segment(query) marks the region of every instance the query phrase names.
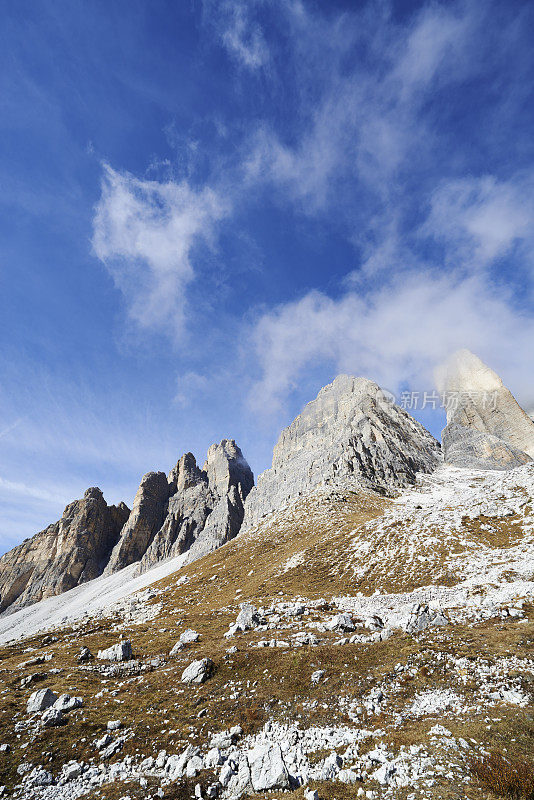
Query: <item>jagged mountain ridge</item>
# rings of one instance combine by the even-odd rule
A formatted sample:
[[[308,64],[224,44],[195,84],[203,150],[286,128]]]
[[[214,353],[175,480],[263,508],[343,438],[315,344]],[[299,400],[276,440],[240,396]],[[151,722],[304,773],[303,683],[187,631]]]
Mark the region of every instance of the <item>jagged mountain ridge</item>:
[[[281,434],[273,453],[272,467],[261,474],[255,488],[253,475],[238,446],[230,439],[210,447],[202,470],[191,453],[184,454],[167,477],[163,472],[149,472],[143,477],[130,513],[126,506],[108,507],[99,490],[88,490],[85,498],[70,505],[60,521],[0,558],[0,611],[12,610],[62,592],[103,574],[109,575],[134,564],[139,575],[162,561],[187,553],[184,564],[201,557],[238,535],[241,528],[252,529],[262,518],[316,491],[371,491],[389,495],[415,483],[418,473],[431,473],[443,462],[439,443],[405,411],[394,404],[374,381],[342,375],[323,388]],[[442,377],[448,389],[456,391],[460,401],[449,414],[443,440],[446,463],[476,469],[509,469],[529,462],[534,451],[534,425],[496,375],[469,351],[460,351]],[[481,389],[496,391],[496,406],[490,411],[476,399]],[[84,521],[87,502],[99,508],[94,520]]]
[[[80,583],[88,581],[99,576],[107,563],[113,547],[119,538],[120,532],[129,515],[129,510],[124,503],[114,506],[108,506],[100,489],[93,487],[86,491],[84,497],[69,504],[60,519],[33,537],[26,540],[0,558],[0,611],[4,611],[11,606],[18,607],[67,591]]]
[[[162,559],[171,558],[189,550],[191,560],[200,557],[236,535],[243,519],[245,498],[254,484],[253,474],[234,440],[225,440],[210,447],[204,467],[200,469],[191,453],[184,454],[167,478],[163,472],[149,472],[143,477],[131,511],[124,503],[108,507],[99,488],[88,489],[83,499],[70,503],[60,520],[0,557],[0,610],[12,612],[16,609],[66,591],[103,574],[110,574],[137,562],[139,572],[143,572]]]
[[[236,800],[267,791],[279,799],[291,790],[296,800],[349,800],[360,795],[375,800],[454,800],[479,800],[482,792],[477,770],[497,747],[519,776],[532,765],[532,733],[534,602],[534,463],[511,469],[457,468],[446,463],[411,478],[410,465],[389,455],[394,438],[382,442],[369,422],[372,457],[364,463],[377,465],[375,489],[366,483],[375,475],[351,470],[363,442],[351,443],[342,471],[325,462],[325,481],[315,483],[315,460],[336,452],[325,416],[312,414],[295,420],[303,433],[277,454],[276,466],[301,465],[297,444],[309,446],[311,468],[292,476],[300,494],[214,551],[186,565],[187,551],[136,578],[117,595],[118,583],[141,562],[0,619],[0,714],[4,724],[0,780],[16,800],[62,800],[152,796]],[[130,515],[130,532],[137,527],[144,547],[155,529],[162,478],[147,478]],[[165,480],[207,496],[197,464],[186,455]],[[228,485],[217,458],[207,485]],[[136,554],[132,536],[121,544],[128,558]],[[407,482],[407,488],[393,489],[394,481]],[[181,521],[184,501],[175,511]],[[107,592],[108,602],[93,602]]]

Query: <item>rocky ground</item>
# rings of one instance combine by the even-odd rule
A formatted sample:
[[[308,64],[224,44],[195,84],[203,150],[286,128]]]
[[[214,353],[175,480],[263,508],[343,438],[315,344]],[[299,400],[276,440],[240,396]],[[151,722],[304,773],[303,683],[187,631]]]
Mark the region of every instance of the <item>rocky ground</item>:
[[[477,472],[443,467],[394,500],[370,493],[320,493],[280,512],[213,553],[110,608],[3,646],[0,652],[0,778],[4,795],[25,800],[36,798],[236,798],[264,793],[325,798],[442,798],[529,797],[534,790],[533,744],[534,740],[534,562],[533,464],[508,472]]]

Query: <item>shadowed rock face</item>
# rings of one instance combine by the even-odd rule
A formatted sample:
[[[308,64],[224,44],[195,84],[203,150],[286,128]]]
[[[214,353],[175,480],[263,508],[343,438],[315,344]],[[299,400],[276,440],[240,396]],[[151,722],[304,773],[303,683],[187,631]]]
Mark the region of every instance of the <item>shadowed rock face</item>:
[[[518,404],[498,375],[467,349],[455,354],[446,365],[437,371],[437,381],[440,391],[448,393],[451,400],[447,413],[447,425],[442,434],[444,456],[446,463],[462,467],[486,469],[510,469],[530,462],[534,457],[534,423]]]
[[[432,472],[441,461],[439,443],[417,422],[399,407],[390,402],[377,384],[367,379],[341,375],[322,389],[315,400],[307,404],[301,414],[282,432],[274,450],[272,467],[261,475],[246,504],[245,524],[248,528],[265,515],[309,493],[316,488],[329,486],[352,489],[370,488],[388,493],[398,488],[414,483],[417,471]]]
[[[163,472],[149,472],[143,477],[131,511],[122,503],[116,507],[107,505],[99,488],[88,489],[83,499],[70,504],[61,519],[0,558],[0,611],[12,611],[50,596],[59,594],[103,574],[110,574],[137,562],[139,572],[143,572],[160,561],[187,552],[188,562],[207,554],[236,535],[240,529],[244,513],[244,501],[254,483],[253,475],[239,448],[233,440],[225,440],[210,447],[204,468],[200,469],[191,453],[184,454],[167,478]]]
[[[141,559],[156,532],[162,526],[170,490],[165,473],[161,472],[149,472],[143,478],[134,500],[133,507],[128,519],[121,532],[119,540],[114,548],[104,573],[110,574]]]
[[[81,500],[75,501],[67,506],[60,520],[21,544],[0,558],[0,611],[7,609],[13,610],[63,592],[101,575],[129,513],[127,506],[123,502],[117,506],[108,506],[99,488],[89,488]]]
[[[138,572],[143,572],[161,561],[187,552],[187,562],[201,557],[232,538],[239,532],[244,514],[244,502],[254,483],[253,475],[239,448],[233,440],[225,440],[210,447],[204,467],[200,470],[192,453],[184,454],[167,477],[162,473],[149,473],[144,476],[136,496],[130,516],[122,531],[106,569],[107,574],[139,561]]]
[[[254,484],[253,474],[240,449],[233,440],[225,440],[210,447],[203,469],[199,469],[191,453],[184,455],[168,476],[169,486],[173,493],[169,499],[166,516],[162,525],[140,562],[139,570],[144,571],[160,561],[187,552],[186,564],[205,555],[231,539],[238,533],[243,520],[245,500]]]

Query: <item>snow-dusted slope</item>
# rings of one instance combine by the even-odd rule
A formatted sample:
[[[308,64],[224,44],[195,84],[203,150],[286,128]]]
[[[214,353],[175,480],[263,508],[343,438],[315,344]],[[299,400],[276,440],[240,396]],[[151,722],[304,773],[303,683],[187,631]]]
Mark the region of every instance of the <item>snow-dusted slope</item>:
[[[36,633],[72,623],[86,616],[98,615],[111,612],[114,604],[126,597],[179,570],[186,558],[186,553],[160,564],[141,575],[136,576],[137,564],[133,564],[109,576],[102,576],[55,597],[50,598],[10,614],[0,617],[0,644],[30,636]]]

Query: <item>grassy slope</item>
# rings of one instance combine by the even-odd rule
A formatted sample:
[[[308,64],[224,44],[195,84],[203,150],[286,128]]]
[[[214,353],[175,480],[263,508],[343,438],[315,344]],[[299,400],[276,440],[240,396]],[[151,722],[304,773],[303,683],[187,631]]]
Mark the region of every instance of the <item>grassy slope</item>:
[[[0,784],[17,784],[16,768],[22,759],[47,766],[55,773],[68,759],[98,760],[93,741],[103,734],[107,720],[118,718],[135,733],[119,755],[154,755],[161,749],[177,754],[189,743],[204,743],[209,733],[240,723],[247,733],[259,730],[268,718],[300,720],[303,725],[349,723],[338,698],[359,699],[380,682],[392,677],[397,663],[412,665],[414,674],[404,676],[402,690],[394,703],[406,703],[423,689],[458,685],[458,675],[436,665],[436,652],[469,659],[485,658],[492,662],[504,655],[533,656],[534,615],[529,608],[529,624],[505,623],[501,620],[437,630],[415,637],[398,632],[388,642],[334,646],[337,634],[320,634],[331,642],[318,647],[254,649],[248,643],[271,634],[249,632],[229,641],[222,636],[235,619],[239,603],[248,600],[260,606],[300,596],[315,599],[362,591],[371,594],[377,586],[398,592],[428,583],[428,566],[407,574],[398,560],[385,575],[385,565],[368,553],[356,571],[347,554],[359,536],[370,536],[361,526],[381,515],[390,501],[371,495],[350,495],[308,502],[226,546],[179,572],[190,580],[177,586],[177,575],[164,580],[156,587],[164,591],[153,600],[163,605],[159,614],[149,623],[130,625],[117,616],[56,633],[56,642],[44,634],[0,650],[0,706],[1,742],[11,744],[12,753],[0,755]],[[527,758],[533,747],[532,708],[502,706],[488,724],[486,713],[445,721],[452,734],[494,746],[504,743],[515,753]],[[71,713],[66,725],[32,735],[28,748],[21,749],[29,734],[14,732],[12,723],[27,719],[25,703],[32,690],[41,686],[84,697],[84,708]],[[75,662],[80,646],[85,645],[95,652],[116,642],[119,634],[132,640],[136,658],[146,663],[160,654],[167,660],[141,675],[107,678],[93,668],[82,668]],[[410,720],[397,729],[389,724],[387,714],[371,718],[363,714],[361,725],[385,730],[384,740],[396,750],[403,744],[426,741],[427,731],[440,720],[434,716]],[[195,657],[212,657],[217,668],[213,677],[201,687],[187,687],[180,683],[181,670]],[[428,790],[434,798],[484,797],[475,782],[464,790],[445,778]],[[170,660],[167,655],[183,629],[190,626],[201,634],[201,640]],[[115,785],[94,792],[90,797],[152,796],[137,785]],[[321,797],[354,798],[356,789],[338,784],[320,784]],[[517,539],[517,520],[509,518],[507,527],[499,521],[498,546],[503,548]],[[27,689],[20,689],[21,677],[56,667],[62,671]],[[45,665],[21,668],[20,664],[32,656],[28,648],[53,655]],[[166,797],[189,797],[195,781],[166,789]],[[393,542],[402,533],[387,529],[374,544],[375,551]],[[437,566],[444,561],[436,551],[436,576],[450,585],[455,577]],[[311,686],[310,675],[314,669],[325,669],[327,683]],[[466,521],[464,535],[478,537],[477,522]],[[227,657],[226,648],[237,643],[239,652]],[[414,790],[399,789],[394,797],[405,798]],[[209,783],[213,776],[203,775],[200,780]],[[319,701],[311,710],[309,700]]]

